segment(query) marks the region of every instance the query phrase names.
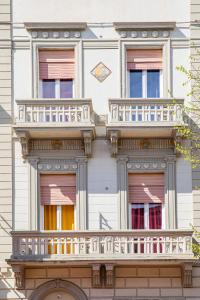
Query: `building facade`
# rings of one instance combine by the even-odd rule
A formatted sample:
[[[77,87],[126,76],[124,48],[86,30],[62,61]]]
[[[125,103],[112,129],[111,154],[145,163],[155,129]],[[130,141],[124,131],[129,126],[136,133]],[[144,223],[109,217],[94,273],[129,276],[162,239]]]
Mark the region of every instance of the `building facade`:
[[[200,229],[200,197],[198,188],[200,176],[200,170],[192,170],[191,163],[186,160],[175,150],[176,128],[188,121],[181,108],[185,101],[191,101],[187,95],[189,87],[183,85],[185,78],[176,68],[179,64],[190,70],[189,57],[199,45],[200,0],[157,0],[123,1],[77,0],[73,1],[37,0],[0,0],[0,190],[0,299],[62,300],[103,300],[166,299],[186,300],[200,299],[200,267],[191,250],[192,234],[191,224]]]

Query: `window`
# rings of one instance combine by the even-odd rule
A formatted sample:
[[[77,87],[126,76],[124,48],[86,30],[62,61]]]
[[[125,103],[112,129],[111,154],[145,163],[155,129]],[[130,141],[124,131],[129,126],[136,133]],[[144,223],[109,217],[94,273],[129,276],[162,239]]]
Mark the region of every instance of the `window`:
[[[74,230],[74,216],[76,197],[76,176],[73,174],[40,174],[40,194],[42,214],[41,223],[41,228],[44,228],[44,230]]]
[[[75,73],[74,50],[40,50],[39,53],[39,64],[40,86],[40,91],[41,97],[46,98],[73,98],[73,89]]]
[[[164,228],[164,174],[160,173],[154,173],[152,174],[129,174],[129,199],[131,211],[130,212],[131,229],[160,229]]]
[[[158,98],[162,96],[162,50],[156,49],[151,50],[147,49],[135,50],[127,50],[127,66],[129,77],[129,96],[133,98]]]

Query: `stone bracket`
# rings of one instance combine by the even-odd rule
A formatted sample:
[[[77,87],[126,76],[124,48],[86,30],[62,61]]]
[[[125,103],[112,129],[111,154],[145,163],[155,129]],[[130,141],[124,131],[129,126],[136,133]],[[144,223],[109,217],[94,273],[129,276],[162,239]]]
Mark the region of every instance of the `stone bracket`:
[[[184,288],[191,288],[192,286],[192,264],[186,263],[184,265],[183,263],[182,270],[182,283]]]
[[[17,289],[24,289],[25,284],[23,283],[25,283],[24,272],[24,267],[20,265],[16,265],[12,266],[12,268],[14,273],[15,279],[15,284]]]
[[[92,153],[92,144],[93,132],[90,130],[86,131],[83,131],[83,135],[84,145],[85,155],[89,157],[91,157]]]
[[[25,160],[29,154],[29,136],[27,132],[25,131],[19,131],[21,132],[17,132],[17,137],[18,135],[21,145],[22,152],[22,156]]]
[[[111,148],[111,152],[113,157],[115,157],[118,153],[118,143],[119,135],[119,131],[115,130],[111,131],[110,130],[110,134]]]
[[[112,264],[93,264],[92,267],[92,287],[95,288],[113,288],[114,286],[114,265]]]

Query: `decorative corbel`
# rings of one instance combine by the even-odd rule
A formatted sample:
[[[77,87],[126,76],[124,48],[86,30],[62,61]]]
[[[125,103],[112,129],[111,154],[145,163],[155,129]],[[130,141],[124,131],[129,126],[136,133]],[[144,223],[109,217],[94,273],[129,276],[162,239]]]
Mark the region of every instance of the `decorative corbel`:
[[[15,277],[15,284],[17,289],[24,289],[24,281],[25,283],[24,276],[24,267],[20,265],[15,265],[11,268],[13,268],[13,270]]]
[[[114,286],[114,265],[110,264],[105,264],[106,272],[106,288],[113,288]]]
[[[92,287],[95,288],[100,288],[101,286],[100,270],[101,266],[100,264],[93,264],[92,267]]]
[[[184,288],[191,288],[192,286],[192,264],[187,263],[183,265],[182,268],[182,283]]]
[[[27,132],[21,132],[17,134],[19,135],[18,136],[20,140],[22,151],[22,156],[25,160],[29,154],[29,136]]]
[[[118,142],[119,132],[117,131],[111,131],[110,133],[110,137],[112,149],[111,148],[112,154],[112,156],[115,157],[118,153]]]
[[[83,131],[84,146],[85,150],[85,155],[89,157],[91,157],[92,153],[92,138],[93,134],[92,131]]]

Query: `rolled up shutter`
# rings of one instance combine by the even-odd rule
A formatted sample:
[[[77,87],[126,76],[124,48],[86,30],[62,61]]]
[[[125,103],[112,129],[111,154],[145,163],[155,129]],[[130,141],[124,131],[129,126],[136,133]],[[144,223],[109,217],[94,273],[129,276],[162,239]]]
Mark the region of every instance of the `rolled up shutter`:
[[[130,49],[128,50],[127,51],[127,66],[128,70],[133,70],[135,69],[140,70],[157,69],[161,69],[163,68],[162,57],[162,50],[160,49]]]
[[[42,174],[41,173],[40,180],[40,194],[41,204],[44,205],[74,205],[76,200],[76,175],[71,174],[67,175],[66,174],[60,175],[54,174],[56,175]]]
[[[152,173],[154,174],[129,174],[128,178],[129,192],[129,202],[132,203],[160,203],[164,202],[164,174],[160,173],[156,173],[156,174]]]
[[[39,53],[39,73],[40,79],[74,79],[75,75],[75,65],[74,54],[74,50],[40,50]]]

